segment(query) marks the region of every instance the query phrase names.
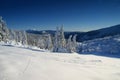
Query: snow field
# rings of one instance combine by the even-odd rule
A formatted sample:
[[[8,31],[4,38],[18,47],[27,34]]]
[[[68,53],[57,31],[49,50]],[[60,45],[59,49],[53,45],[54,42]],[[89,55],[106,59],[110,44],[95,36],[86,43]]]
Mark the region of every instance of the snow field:
[[[120,80],[120,59],[118,58],[111,58],[98,56],[90,55],[83,55],[75,53],[71,54],[67,53],[55,53],[49,52],[43,51],[45,52],[36,51],[28,49],[20,48],[9,46],[0,46],[0,80]]]

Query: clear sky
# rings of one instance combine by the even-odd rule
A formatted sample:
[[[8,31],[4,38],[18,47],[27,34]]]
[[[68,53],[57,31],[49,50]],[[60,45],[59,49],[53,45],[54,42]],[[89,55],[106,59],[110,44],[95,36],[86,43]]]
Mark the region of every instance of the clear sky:
[[[118,24],[120,24],[120,0],[0,0],[0,16],[3,16],[3,18],[6,22],[9,28],[16,29],[28,29],[47,30],[52,30],[56,29],[56,26],[61,26],[63,23],[65,30],[70,31],[86,31],[103,28],[106,27]]]

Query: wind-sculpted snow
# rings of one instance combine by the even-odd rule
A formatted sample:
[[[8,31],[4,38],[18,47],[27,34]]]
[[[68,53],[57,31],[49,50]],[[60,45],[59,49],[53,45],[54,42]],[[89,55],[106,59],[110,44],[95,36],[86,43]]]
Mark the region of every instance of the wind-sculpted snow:
[[[103,57],[91,55],[82,55],[75,53],[71,54],[63,53],[65,54],[59,53],[60,54],[44,51],[45,52],[38,50],[32,50],[24,48],[18,48],[13,46],[9,46],[5,45],[7,46],[0,46],[0,80],[120,80],[120,59]]]

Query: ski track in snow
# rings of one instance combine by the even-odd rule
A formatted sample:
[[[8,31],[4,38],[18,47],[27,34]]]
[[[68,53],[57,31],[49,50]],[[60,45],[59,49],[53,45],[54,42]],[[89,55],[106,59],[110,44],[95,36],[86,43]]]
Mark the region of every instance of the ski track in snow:
[[[120,59],[118,58],[111,58],[98,56],[90,55],[80,55],[76,53],[71,54],[63,53],[55,53],[49,52],[37,51],[26,49],[14,47],[6,46],[0,46],[0,80],[120,80]]]

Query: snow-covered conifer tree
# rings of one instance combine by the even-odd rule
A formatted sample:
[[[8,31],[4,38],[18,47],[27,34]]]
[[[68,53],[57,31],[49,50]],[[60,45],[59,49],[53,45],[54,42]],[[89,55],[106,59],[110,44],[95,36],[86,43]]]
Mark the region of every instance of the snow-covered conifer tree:
[[[64,36],[63,25],[60,29],[60,31],[58,27],[57,30],[55,34],[54,46],[53,51],[56,52],[66,52],[66,41]]]
[[[56,30],[54,42],[54,46],[53,51],[56,52],[58,51],[59,43],[59,28],[57,26]]]
[[[53,45],[52,44],[51,36],[52,35],[48,34],[48,37],[46,41],[47,46],[45,47],[49,50],[51,50]]]
[[[9,41],[7,42],[17,44],[16,38],[16,34],[15,30],[9,29],[9,34],[8,39]]]
[[[39,48],[44,49],[45,49],[44,39],[42,39],[40,38],[42,37],[38,38],[37,45]]]
[[[66,47],[68,52],[70,52],[71,54],[72,50],[72,43],[71,38],[72,40],[72,35],[70,35],[68,40],[67,43],[67,47]]]
[[[61,48],[65,48],[66,46],[66,41],[64,35],[63,25],[62,24],[60,31],[60,46]]]
[[[27,39],[27,35],[26,31],[23,31],[21,32],[22,36],[21,35],[22,39],[21,41],[23,45],[27,45],[28,44]]]
[[[76,39],[77,35],[74,35],[73,38],[73,51],[76,52],[77,44]]]
[[[0,32],[1,40],[5,42],[7,42],[8,37],[9,33],[9,31],[6,24],[0,15]]]

